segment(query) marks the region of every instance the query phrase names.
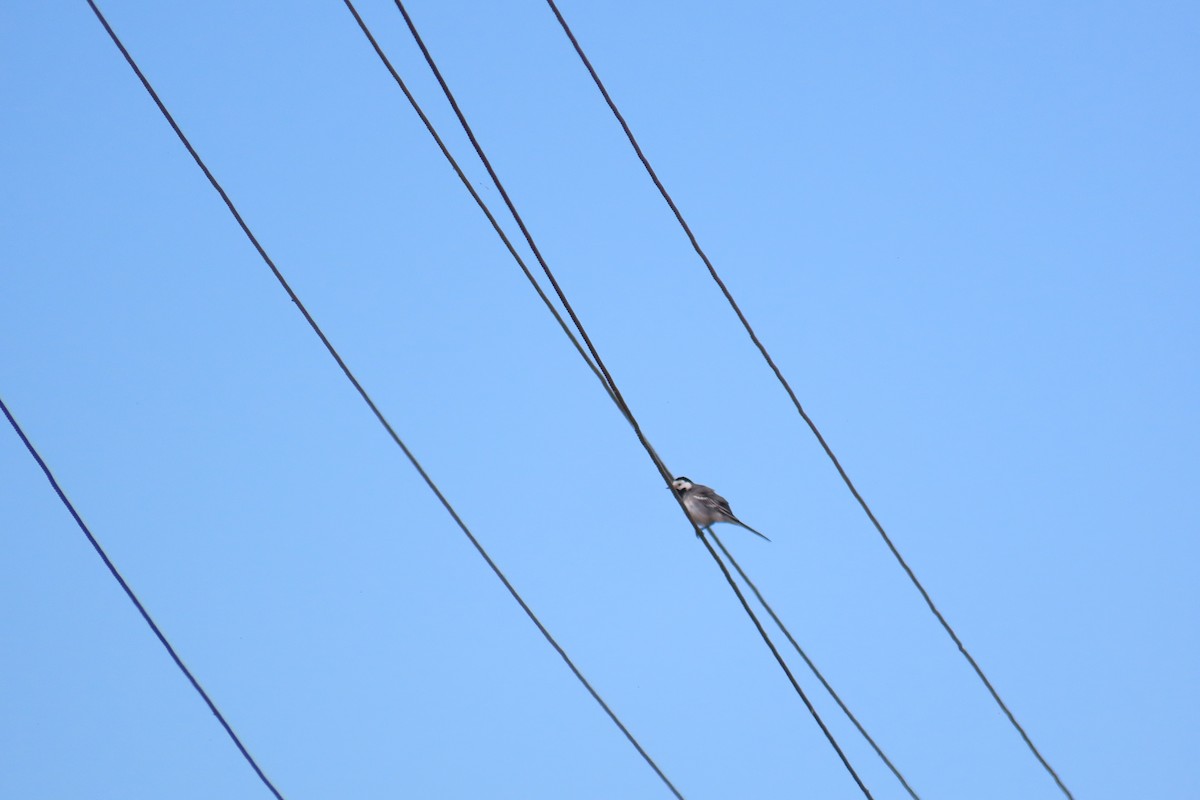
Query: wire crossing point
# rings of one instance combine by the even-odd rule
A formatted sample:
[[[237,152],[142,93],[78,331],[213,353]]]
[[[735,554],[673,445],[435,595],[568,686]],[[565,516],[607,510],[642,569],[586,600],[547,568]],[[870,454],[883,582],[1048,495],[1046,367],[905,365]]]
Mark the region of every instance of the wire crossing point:
[[[479,142],[436,63],[401,0],[395,0],[395,4],[472,145],[476,153],[567,313],[605,380],[611,397],[620,409],[668,487],[672,487],[673,476],[649,442],[585,329],[537,245],[533,237]],[[795,679],[790,670],[718,555],[699,527],[692,523],[680,496],[672,490],[672,495],[677,501],[696,533],[720,568],[730,586],[797,693],[837,753],[862,792],[870,800],[871,795]],[[354,14],[360,25],[367,32],[361,18]],[[344,0],[349,7],[350,0]]]

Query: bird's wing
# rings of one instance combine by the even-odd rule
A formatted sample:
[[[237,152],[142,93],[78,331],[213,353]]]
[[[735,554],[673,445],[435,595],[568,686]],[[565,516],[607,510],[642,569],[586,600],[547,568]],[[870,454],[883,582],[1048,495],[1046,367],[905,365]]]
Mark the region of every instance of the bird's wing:
[[[765,540],[770,541],[768,537],[739,520],[732,512],[727,500],[708,487],[694,487],[705,490],[699,494],[697,499],[728,521],[738,525],[752,532]]]
[[[703,490],[697,494],[697,499],[707,507],[712,509],[726,516],[733,518],[733,514],[730,508],[729,502],[724,498],[708,487],[703,487]]]

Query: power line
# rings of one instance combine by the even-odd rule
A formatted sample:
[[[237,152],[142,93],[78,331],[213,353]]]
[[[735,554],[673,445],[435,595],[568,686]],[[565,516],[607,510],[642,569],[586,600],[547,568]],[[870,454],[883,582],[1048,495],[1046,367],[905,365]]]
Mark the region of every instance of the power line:
[[[399,436],[332,344],[248,226],[223,188],[208,168],[93,0],[87,0],[89,5],[168,123],[225,204],[242,230],[344,374],[383,427],[496,576],[581,683],[674,795],[682,800],[682,796],[654,761],[594,688],[523,599],[489,555]]]
[[[352,3],[345,4],[364,34],[420,118],[425,127],[454,171],[524,274],[540,298],[587,365],[610,393],[607,383],[577,339],[553,303],[546,294],[492,213],[442,139],[407,86],[384,53],[374,36]]]
[[[561,317],[540,286],[530,273],[527,266],[497,222],[490,209],[466,176],[463,170],[394,66],[361,16],[351,2],[346,2],[347,7],[384,66],[397,84],[452,168],[520,267],[561,326],[568,335],[576,349],[621,411],[628,418],[627,410],[617,400],[608,383],[576,339],[566,327]],[[775,620],[808,665],[867,740],[913,796],[915,800],[919,800],[895,767],[882,752],[858,721],[849,711],[806,655],[751,582],[714,533],[714,538]]]
[[[673,479],[672,474],[650,444],[549,266],[480,144],[401,0],[394,0],[396,5],[480,160],[542,269],[608,385],[610,395],[624,415],[669,488]],[[693,529],[719,567],[749,617],[804,704],[865,796],[870,800],[872,796],[797,681],[720,558],[700,529],[692,522]],[[404,84],[376,44],[376,51],[402,88]],[[351,0],[344,0],[370,40],[374,42],[361,18],[354,10]],[[672,490],[672,494],[687,517],[681,497]],[[404,93],[415,108],[417,102],[408,91]]]
[[[833,748],[862,793],[869,800],[874,798],[853,767],[842,749],[795,678],[782,656],[769,636],[725,565],[706,537],[700,535],[701,540],[721,570],[725,578],[762,638],[785,673],[803,703]]]
[[[424,126],[459,179],[487,219],[491,226],[534,289],[581,357],[611,396],[612,392],[604,378],[528,267],[491,211],[471,182],[403,80],[386,55],[354,5],[346,1],[347,7],[361,30],[419,117]]]
[[[176,665],[215,716],[231,740],[262,782],[278,800],[283,800],[283,796],[267,776],[206,691],[183,661],[133,590],[116,567],[63,490],[51,470],[6,405],[0,397],[0,409],[28,451],[40,468],[54,490],[108,570],[173,660]]]
[[[724,556],[731,563],[738,574],[749,587],[760,603],[831,697],[905,789],[914,800],[921,800],[898,769],[886,755],[843,701],[793,636],[754,583],[747,575],[714,531],[709,526],[708,531]]]
[[[396,5],[426,60],[479,158],[530,248],[587,348],[592,360],[601,372],[616,402],[633,428],[639,440],[650,455],[669,487],[673,477],[650,445],[588,335],[537,245],[477,139],[420,35],[402,2],[396,0]],[[352,0],[344,0],[348,8],[353,8]],[[410,104],[416,102],[409,96]]]
[[[812,419],[804,409],[792,388],[759,338],[705,252],[678,207],[653,168],[624,117],[616,105],[559,9],[553,0],[546,1],[622,129],[654,184],[670,208],[689,240],[757,348],[790,398],[797,411],[814,435],[846,485],[934,615],[968,662],[1033,754],[1067,797],[1074,800],[1072,794],[1036,746],[933,601],[854,484]]]

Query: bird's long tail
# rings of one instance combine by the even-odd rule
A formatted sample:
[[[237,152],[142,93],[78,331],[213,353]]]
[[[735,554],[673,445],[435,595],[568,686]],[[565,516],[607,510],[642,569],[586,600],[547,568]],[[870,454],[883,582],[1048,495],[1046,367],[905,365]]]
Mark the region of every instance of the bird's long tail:
[[[748,530],[765,540],[769,542],[771,541],[767,536],[747,525],[739,521],[735,523]]]

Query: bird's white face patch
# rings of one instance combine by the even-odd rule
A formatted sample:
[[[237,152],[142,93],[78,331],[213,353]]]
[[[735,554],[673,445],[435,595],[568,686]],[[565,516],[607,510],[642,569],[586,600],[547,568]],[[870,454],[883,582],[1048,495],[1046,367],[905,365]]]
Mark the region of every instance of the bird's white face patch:
[[[678,491],[683,492],[689,491],[693,486],[692,482],[686,478],[681,477],[676,479],[672,482],[672,486]]]

